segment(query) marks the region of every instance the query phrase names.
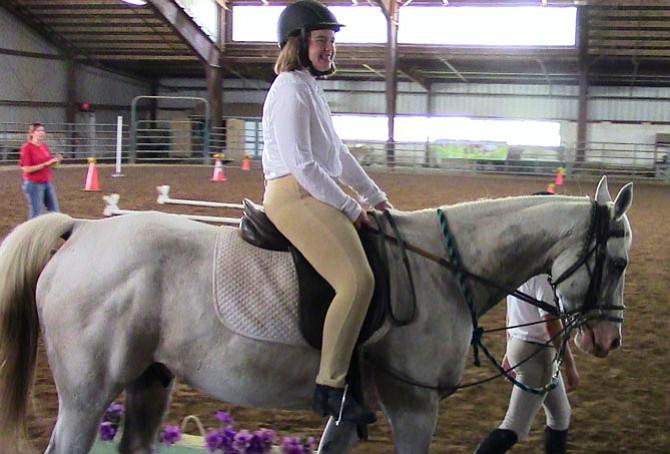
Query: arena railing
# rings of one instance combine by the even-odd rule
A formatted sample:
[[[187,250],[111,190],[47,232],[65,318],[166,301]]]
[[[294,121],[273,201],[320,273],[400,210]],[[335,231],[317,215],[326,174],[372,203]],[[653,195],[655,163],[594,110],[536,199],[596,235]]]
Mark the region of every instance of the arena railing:
[[[559,168],[563,168],[567,176],[576,175],[598,177],[603,174],[638,179],[646,179],[670,183],[670,166],[667,148],[659,148],[653,145],[605,142],[588,142],[579,159],[574,144],[564,144],[559,147],[510,146],[505,149],[504,155],[486,155],[488,143],[456,143],[454,154],[445,143],[409,142],[396,142],[393,147],[393,156],[390,160],[387,143],[378,141],[345,141],[362,165],[382,169],[407,169],[438,172],[487,173],[546,176],[555,174]],[[259,161],[263,146],[261,126],[257,118],[241,119],[224,119],[224,126],[204,134],[198,120],[172,120],[138,121],[137,130],[136,163],[153,163],[210,164],[215,153],[222,153],[225,163],[239,163],[246,156]],[[47,134],[46,141],[53,153],[61,153],[68,163],[86,163],[87,157],[94,157],[101,163],[115,163],[117,124],[90,124],[46,123]],[[0,122],[0,165],[16,165],[20,146],[26,139],[27,125],[20,123]],[[129,126],[123,124],[121,150],[123,163],[129,163]],[[460,156],[457,150],[465,150]]]

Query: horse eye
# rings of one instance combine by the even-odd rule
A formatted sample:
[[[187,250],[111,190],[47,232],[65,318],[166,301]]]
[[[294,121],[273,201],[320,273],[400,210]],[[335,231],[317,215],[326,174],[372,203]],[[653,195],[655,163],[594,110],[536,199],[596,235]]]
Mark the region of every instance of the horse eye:
[[[622,273],[626,268],[628,263],[626,259],[612,259],[611,264],[612,268],[619,273]]]

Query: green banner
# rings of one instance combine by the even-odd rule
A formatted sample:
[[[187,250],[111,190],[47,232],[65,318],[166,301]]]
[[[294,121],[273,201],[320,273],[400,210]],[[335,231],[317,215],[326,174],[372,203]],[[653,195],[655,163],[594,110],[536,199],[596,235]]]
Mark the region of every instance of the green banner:
[[[509,148],[507,144],[502,142],[455,142],[437,141],[431,145],[431,149],[435,157],[442,159],[463,159],[486,160],[494,160],[503,161],[507,159]]]

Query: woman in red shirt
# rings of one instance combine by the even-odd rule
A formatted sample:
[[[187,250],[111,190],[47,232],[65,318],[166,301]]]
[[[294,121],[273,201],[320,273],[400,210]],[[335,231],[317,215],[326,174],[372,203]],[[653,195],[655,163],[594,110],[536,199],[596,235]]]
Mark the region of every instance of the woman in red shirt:
[[[29,126],[28,141],[21,146],[19,164],[23,172],[23,188],[29,204],[29,218],[34,218],[42,213],[43,205],[49,212],[60,211],[54,187],[51,182],[51,166],[60,162],[63,157],[59,154],[52,156],[48,147],[44,142],[45,128],[41,123],[34,123]]]

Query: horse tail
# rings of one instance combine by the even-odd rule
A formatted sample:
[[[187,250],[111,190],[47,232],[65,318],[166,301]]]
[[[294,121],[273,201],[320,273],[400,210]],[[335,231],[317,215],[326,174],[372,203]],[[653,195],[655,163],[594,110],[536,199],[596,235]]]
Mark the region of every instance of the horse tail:
[[[67,239],[72,230],[75,220],[69,216],[59,213],[52,213],[37,217],[16,227],[4,240],[0,246],[0,320],[0,403],[0,446],[6,447],[18,445],[23,438],[23,423],[26,413],[27,402],[32,389],[36,363],[39,332],[39,323],[36,302],[36,289],[39,276],[57,247],[59,238]]]

